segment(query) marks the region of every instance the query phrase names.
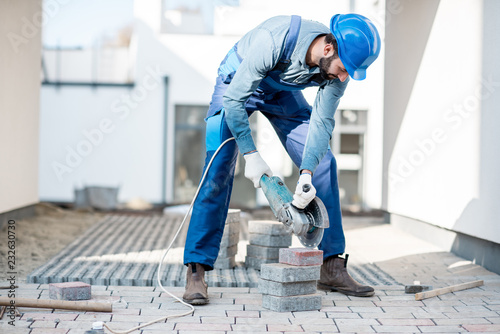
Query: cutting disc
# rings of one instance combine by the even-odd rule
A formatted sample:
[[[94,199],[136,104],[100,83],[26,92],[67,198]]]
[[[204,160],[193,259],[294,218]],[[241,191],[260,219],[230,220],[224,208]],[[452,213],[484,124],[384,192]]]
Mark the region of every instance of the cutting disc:
[[[299,240],[302,244],[303,245],[308,248],[316,248],[320,243],[322,239],[324,233],[324,229],[313,226],[312,226],[311,230],[302,235],[297,236]]]
[[[324,229],[329,227],[328,213],[322,201],[317,197],[314,198],[306,208],[300,211],[301,219],[302,222],[305,226],[296,234],[299,240],[305,247],[314,248],[318,246],[322,239],[324,233]]]

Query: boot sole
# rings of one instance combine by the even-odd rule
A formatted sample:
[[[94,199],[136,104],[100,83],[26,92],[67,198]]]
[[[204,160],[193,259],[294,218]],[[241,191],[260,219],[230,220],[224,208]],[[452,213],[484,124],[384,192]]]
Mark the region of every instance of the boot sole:
[[[348,295],[360,297],[369,297],[374,295],[376,291],[360,292],[356,292],[348,290],[344,290],[336,288],[335,287],[319,283],[318,282],[317,287],[322,290],[329,290],[335,292],[339,292]]]
[[[186,303],[193,305],[203,305],[209,303],[209,299],[202,299],[204,298],[189,300],[183,298],[183,301]]]

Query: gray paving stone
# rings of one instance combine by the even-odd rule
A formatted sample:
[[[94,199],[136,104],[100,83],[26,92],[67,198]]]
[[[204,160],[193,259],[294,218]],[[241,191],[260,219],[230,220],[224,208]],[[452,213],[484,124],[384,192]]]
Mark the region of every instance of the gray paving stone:
[[[282,283],[295,282],[310,281],[319,280],[320,276],[320,266],[294,266],[285,264],[277,263],[270,264],[263,264],[261,267],[261,278],[264,279]]]
[[[364,298],[361,301],[359,298],[355,300],[348,300],[350,299],[344,300],[337,300],[339,301],[334,300],[335,307],[336,306],[354,307],[358,306],[359,307],[371,307],[375,306],[375,301],[374,301]]]
[[[222,240],[221,238],[220,248],[227,248],[238,244],[239,240],[239,234],[226,234],[228,235],[223,235]]]
[[[330,318],[335,319],[360,319],[364,316],[357,313],[335,312],[327,312],[327,316]]]
[[[351,310],[356,313],[378,313],[384,313],[384,311],[382,308],[378,307],[350,307]]]
[[[378,333],[419,333],[419,328],[421,327],[413,326],[387,326],[373,325],[372,328]],[[440,330],[435,328],[434,327],[435,326],[424,326],[427,328],[431,327],[432,328],[433,328],[433,331]]]
[[[432,319],[432,320],[436,325],[441,326],[453,325],[474,324],[489,324],[491,323],[488,319],[484,318],[467,318],[465,314],[464,313],[465,318],[451,319]]]
[[[249,243],[253,245],[272,247],[287,247],[291,246],[292,242],[292,235],[275,235],[257,234],[249,233]]]
[[[317,310],[321,309],[321,295],[317,294],[312,294],[308,295],[294,296],[282,297],[270,295],[262,295],[262,307],[278,312],[298,311],[302,311]]]
[[[270,247],[248,244],[247,247],[247,253],[246,255],[250,257],[260,258],[273,259],[279,259],[279,253],[280,247]]]
[[[376,319],[335,319],[335,322],[341,333],[345,333],[350,332],[354,333],[358,332],[363,333],[368,333],[375,332],[371,327],[374,326],[380,325]]]
[[[226,223],[224,229],[222,238],[227,237],[230,235],[238,234],[239,235],[241,229],[241,225],[239,221],[232,223]]]
[[[231,327],[232,331],[230,332],[231,334],[235,332],[246,333],[266,332],[267,326],[264,324],[260,325],[248,324],[232,324]]]
[[[245,256],[245,266],[248,268],[252,268],[257,270],[261,270],[261,268],[262,264],[277,263],[278,263],[278,258],[273,259],[263,258],[258,258],[249,256]]]
[[[471,311],[473,312],[466,312],[466,314],[455,312],[454,313],[444,312],[445,316],[451,319],[463,318],[465,316],[469,318],[477,318],[477,317],[481,318],[485,318],[498,316],[498,313],[490,311],[477,312]]]
[[[237,244],[229,247],[220,248],[218,255],[218,259],[220,257],[224,258],[229,257],[234,257],[237,253],[238,249],[238,245]]]
[[[286,230],[285,225],[278,221],[262,220],[260,221],[254,220],[248,222],[248,232],[252,234],[258,234],[278,236],[284,236],[291,234]]]
[[[219,256],[214,264],[214,268],[217,269],[231,269],[235,267],[236,265],[236,261],[234,256],[226,257],[221,257]]]
[[[49,295],[50,299],[54,299],[70,301],[83,300],[89,300],[91,297],[91,287],[89,284],[81,282],[66,282],[64,283],[54,283],[49,285]]]
[[[238,222],[239,223],[241,219],[241,210],[239,209],[229,209],[228,212],[226,220],[226,224],[234,223]]]
[[[418,326],[418,330],[419,330],[423,333],[457,333],[464,332],[464,328],[460,326]],[[379,330],[383,330],[381,327],[377,326],[373,326],[374,328]],[[401,326],[396,326],[399,327]],[[417,331],[412,331],[415,332]]]
[[[301,295],[312,294],[316,293],[317,289],[317,281],[294,282],[290,283],[282,283],[263,279],[259,279],[259,292],[263,294],[268,294],[276,296],[292,296]]]

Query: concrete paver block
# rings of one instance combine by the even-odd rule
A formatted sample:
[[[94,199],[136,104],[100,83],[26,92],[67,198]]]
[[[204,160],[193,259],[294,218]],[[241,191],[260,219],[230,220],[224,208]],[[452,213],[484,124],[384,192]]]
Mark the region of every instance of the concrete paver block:
[[[80,282],[65,282],[63,283],[53,283],[49,284],[49,298],[51,299],[66,300],[70,301],[81,300],[87,300],[91,299],[91,285],[86,283]]]
[[[249,233],[249,243],[253,245],[265,246],[270,247],[289,247],[292,242],[292,235],[271,235],[261,234]]]
[[[238,248],[238,244],[227,247],[221,247],[218,254],[218,258],[221,257],[229,257],[234,256],[237,254]]]
[[[272,259],[260,258],[248,256],[246,256],[245,259],[245,267],[254,269],[261,270],[261,265],[264,264],[274,263],[278,263],[278,258]]]
[[[278,282],[286,283],[291,282],[295,282],[310,281],[319,280],[320,276],[320,266],[294,266],[286,264],[278,263],[272,263],[270,264],[263,264],[261,267],[261,278]]]
[[[237,222],[240,223],[241,211],[240,209],[229,209],[228,212],[226,220],[226,222],[224,223],[228,224]]]
[[[290,235],[290,232],[286,231],[285,225],[280,222],[268,220],[261,220],[257,221],[248,221],[248,232],[256,234],[275,235],[275,236],[280,235]]]
[[[235,257],[233,256],[229,257],[218,257],[214,264],[214,268],[217,269],[231,269],[235,267],[236,265]]]
[[[241,226],[239,222],[233,222],[235,223],[231,223],[227,224],[224,226],[223,237],[228,235],[239,234],[241,229]]]
[[[247,244],[247,256],[259,258],[274,259],[279,259],[279,252],[281,248],[277,247],[270,247]]]
[[[282,248],[279,252],[279,262],[281,263],[299,266],[322,265],[323,263],[323,251],[305,248]]]
[[[267,294],[277,296],[292,296],[313,294],[317,292],[317,281],[310,281],[298,282],[284,283],[272,281],[270,280],[260,279],[258,284],[259,292],[263,294]]]
[[[239,240],[239,234],[228,234],[224,235],[224,233],[221,240],[220,248],[227,248],[238,244]]]
[[[262,307],[278,312],[305,311],[317,310],[321,309],[321,294],[308,294],[310,295],[290,296],[282,297],[278,296],[268,295],[262,295]]]

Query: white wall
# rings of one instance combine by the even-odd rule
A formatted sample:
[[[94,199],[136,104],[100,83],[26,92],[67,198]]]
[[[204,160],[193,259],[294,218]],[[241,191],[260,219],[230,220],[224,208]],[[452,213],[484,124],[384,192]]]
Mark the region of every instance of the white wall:
[[[39,18],[41,13],[41,0],[18,1],[14,0],[2,0],[0,4],[0,34],[1,38],[0,43],[0,179],[0,213],[30,205],[38,202],[38,117],[40,77],[41,49],[41,39]]]
[[[386,205],[388,211],[495,242],[500,242],[500,226],[494,222],[500,213],[499,206],[492,203],[500,194],[498,171],[500,160],[498,152],[499,137],[494,128],[499,125],[498,108],[500,79],[497,61],[500,55],[498,39],[499,23],[500,3],[493,1],[409,1],[401,1],[402,9],[387,26],[386,41],[385,127],[384,162],[388,172],[385,182],[387,192]]]
[[[472,201],[455,224],[456,229],[472,235],[489,236],[489,240],[500,242],[500,226],[497,221],[500,216],[500,207],[497,202],[500,195],[500,143],[500,133],[498,129],[500,125],[500,68],[497,63],[500,58],[500,23],[498,19],[500,15],[500,2],[493,0],[484,0],[482,18],[483,40],[482,47],[483,51],[482,58],[482,91],[479,138],[480,147],[479,152],[479,196]],[[481,223],[478,230],[475,223],[478,219]]]
[[[120,83],[127,82],[131,82],[133,76],[130,56],[128,47],[108,47],[104,48],[63,50],[52,49],[43,51],[45,81],[50,81],[94,82]]]
[[[152,66],[142,76],[138,77],[136,86],[132,88],[118,87],[104,87],[94,88],[86,86],[71,87],[43,86],[41,91],[40,130],[40,196],[41,200],[62,201],[74,201],[74,188],[92,185],[120,187],[120,200],[127,200],[138,196],[150,201],[160,202],[161,198],[163,128],[163,110],[156,105],[163,95],[163,79]]]

